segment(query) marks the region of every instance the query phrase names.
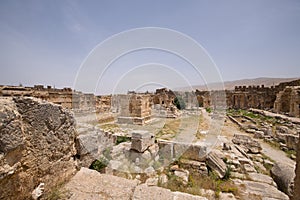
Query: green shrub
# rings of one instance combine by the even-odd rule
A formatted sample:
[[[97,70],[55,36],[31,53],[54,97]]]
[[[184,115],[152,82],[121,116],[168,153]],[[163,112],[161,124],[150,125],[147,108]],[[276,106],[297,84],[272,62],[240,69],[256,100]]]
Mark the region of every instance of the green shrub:
[[[227,167],[225,174],[223,178],[223,180],[229,180],[231,175],[231,168],[232,167],[228,166]]]
[[[89,168],[100,172],[103,172],[103,168],[104,170],[105,166],[106,168],[109,162],[106,158],[101,157],[99,160],[95,160],[91,165]]]
[[[185,109],[186,105],[182,97],[180,96],[176,96],[174,100],[174,103],[176,107],[180,110]]]
[[[212,112],[212,109],[209,107],[207,107],[206,110],[209,114],[210,113]]]
[[[126,136],[117,136],[116,145],[117,145],[123,142],[131,141],[131,138],[130,138]]]

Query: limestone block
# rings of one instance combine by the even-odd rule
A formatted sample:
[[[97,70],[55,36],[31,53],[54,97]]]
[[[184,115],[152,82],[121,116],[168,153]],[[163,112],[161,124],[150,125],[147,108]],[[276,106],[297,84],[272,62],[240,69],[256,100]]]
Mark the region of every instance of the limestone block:
[[[271,175],[278,186],[279,189],[287,194],[291,197],[292,197],[293,193],[294,182],[295,174],[295,168],[284,163],[275,163],[275,164],[271,170]]]
[[[227,167],[223,160],[219,157],[218,157],[216,153],[212,152],[208,155],[207,160],[207,165],[213,170],[217,173],[220,178],[223,178],[226,172],[227,168]]]
[[[154,135],[149,133],[150,132],[144,131],[134,131],[136,132],[132,133],[131,145],[131,149],[135,150],[139,152],[144,152],[149,147],[154,144],[155,140],[155,139]]]
[[[75,127],[75,122],[72,114],[60,106],[33,98],[25,97],[12,98],[10,97],[0,97],[0,191],[0,199],[31,199],[33,190],[35,198],[42,192],[42,186],[35,190],[42,181],[45,185],[45,193],[49,192],[54,185],[67,179],[76,169],[76,163],[73,158],[76,154],[75,143],[76,132]]]

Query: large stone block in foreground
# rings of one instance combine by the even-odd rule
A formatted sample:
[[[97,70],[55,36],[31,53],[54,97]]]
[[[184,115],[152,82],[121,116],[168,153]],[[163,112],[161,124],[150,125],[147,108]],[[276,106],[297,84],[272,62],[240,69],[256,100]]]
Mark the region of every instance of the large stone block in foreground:
[[[147,131],[136,131],[132,133],[132,137],[131,140],[132,144],[131,145],[131,149],[135,150],[139,152],[143,152],[149,147],[154,144],[155,140],[155,138],[153,134],[152,134]]]
[[[81,168],[81,170],[65,185],[64,189],[68,195],[70,200],[92,199],[96,199],[123,200],[164,200],[173,200],[177,199],[184,200],[207,200],[207,198],[203,197],[180,192],[172,192],[171,190],[154,186],[148,186],[144,184],[139,185],[139,181],[135,180],[131,180],[106,174],[101,174],[96,171],[85,168]]]
[[[1,97],[0,100],[0,199],[30,199],[32,191],[41,183],[45,183],[45,190],[48,191],[57,184],[67,179],[75,170],[75,163],[72,157],[76,154],[75,145],[75,140],[76,134],[74,117],[60,106],[33,98],[21,98]]]

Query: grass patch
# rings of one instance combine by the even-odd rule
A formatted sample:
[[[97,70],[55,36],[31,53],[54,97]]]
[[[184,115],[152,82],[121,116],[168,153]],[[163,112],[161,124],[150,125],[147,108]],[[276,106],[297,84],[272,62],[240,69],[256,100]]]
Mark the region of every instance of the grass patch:
[[[177,133],[179,129],[181,121],[180,119],[169,119],[171,120],[167,120],[163,127],[156,135],[156,137],[160,138],[161,137],[165,135],[170,135],[171,138],[176,136]]]
[[[117,145],[121,143],[131,141],[131,138],[126,136],[117,136],[116,142],[116,146]]]
[[[204,109],[207,111],[205,112],[211,113],[212,112],[212,108],[208,107]]]
[[[90,165],[89,169],[91,169],[95,170],[99,172],[103,172],[104,169],[106,169],[104,168],[108,166],[109,162],[106,158],[102,157],[100,159],[96,160]]]
[[[293,159],[293,156],[296,156],[296,151],[294,150],[288,150],[284,152],[286,153],[286,154],[289,158]]]
[[[54,187],[47,193],[46,193],[44,198],[43,196],[43,199],[48,200],[53,200],[68,199],[69,195],[68,196],[69,192],[69,191],[62,189],[65,183],[66,182],[62,182],[58,184]]]
[[[245,116],[250,118],[257,122],[267,122],[274,125],[278,124],[278,120],[276,118],[272,117],[265,116],[260,114],[251,112],[251,111],[239,109],[235,110],[236,109],[228,109],[227,112],[228,115],[234,116],[238,115],[239,116]]]
[[[217,175],[214,171],[210,171],[209,175],[208,176],[199,174],[198,172],[193,172],[193,170],[190,170],[189,181],[186,185],[184,185],[181,179],[170,172],[166,172],[166,173],[168,177],[168,182],[164,184],[163,184],[159,182],[158,186],[163,187],[169,189],[173,191],[178,191],[201,196],[203,195],[199,189],[202,188],[207,190],[209,189],[215,191],[215,197],[219,199],[220,192],[231,193],[235,194],[233,195],[238,195],[238,189],[237,187],[230,178],[230,169],[229,167],[226,173],[225,177],[223,179],[219,179]]]
[[[104,130],[104,131],[115,132],[120,130],[120,128],[117,124],[111,123],[107,124],[103,124],[99,127]]]
[[[168,119],[166,120],[164,125],[161,129],[157,131],[156,136],[156,138],[160,138],[168,140],[173,138],[180,134],[190,132],[188,133],[194,132],[194,134],[195,138],[199,139],[203,139],[206,135],[200,133],[200,131],[204,130],[208,130],[210,125],[204,118],[202,114],[200,115],[191,115],[189,116],[176,119]]]

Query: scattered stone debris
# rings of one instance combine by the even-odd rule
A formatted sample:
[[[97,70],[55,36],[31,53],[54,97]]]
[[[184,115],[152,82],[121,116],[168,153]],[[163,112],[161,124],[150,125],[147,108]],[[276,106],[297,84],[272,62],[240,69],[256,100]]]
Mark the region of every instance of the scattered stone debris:
[[[218,156],[215,152],[211,152],[211,154],[210,152],[207,158],[207,165],[218,174],[219,177],[222,178],[224,177],[226,173],[227,167],[223,160],[219,157]]]
[[[41,197],[44,191],[44,183],[40,183],[33,191],[32,194],[32,198],[35,200],[39,199],[39,197]]]
[[[250,136],[245,135],[235,134],[232,140],[233,143],[241,146],[245,148],[247,152],[257,154],[258,152],[259,154],[262,149],[261,145],[256,141],[251,138],[250,137]]]

